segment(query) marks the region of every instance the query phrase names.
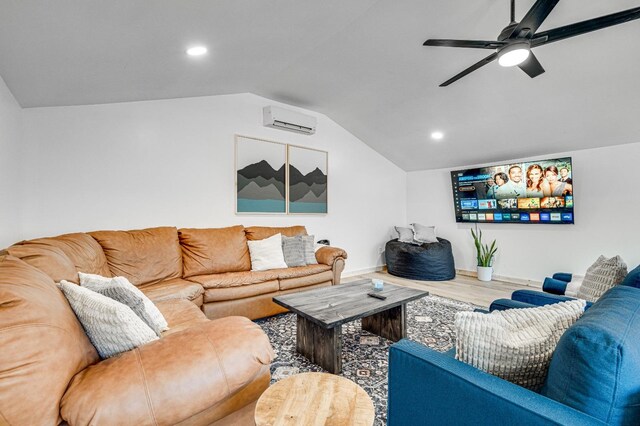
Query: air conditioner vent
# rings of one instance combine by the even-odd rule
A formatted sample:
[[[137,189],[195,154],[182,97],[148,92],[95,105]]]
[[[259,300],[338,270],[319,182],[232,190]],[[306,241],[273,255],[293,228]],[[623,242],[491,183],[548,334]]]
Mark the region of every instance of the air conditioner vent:
[[[272,127],[277,129],[286,130],[309,135],[315,133],[317,119],[314,117],[275,106],[267,106],[263,108],[263,122],[264,126]]]

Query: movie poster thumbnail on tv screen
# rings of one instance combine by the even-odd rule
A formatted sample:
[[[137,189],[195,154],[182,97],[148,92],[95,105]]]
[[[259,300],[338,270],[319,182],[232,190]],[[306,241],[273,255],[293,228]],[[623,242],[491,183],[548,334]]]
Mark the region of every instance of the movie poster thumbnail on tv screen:
[[[573,171],[571,157],[497,165],[451,172],[456,219],[457,222],[538,223],[550,223],[561,224],[574,223]]]

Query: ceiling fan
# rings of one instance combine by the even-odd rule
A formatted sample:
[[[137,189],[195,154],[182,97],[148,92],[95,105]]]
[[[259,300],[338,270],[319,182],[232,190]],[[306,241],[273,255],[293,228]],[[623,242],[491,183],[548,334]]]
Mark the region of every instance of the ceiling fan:
[[[520,22],[515,22],[515,0],[511,0],[511,21],[499,34],[496,41],[470,40],[430,39],[424,42],[423,46],[457,47],[495,50],[492,54],[473,65],[441,84],[440,88],[446,86],[497,59],[501,66],[517,66],[532,78],[544,73],[544,69],[530,49],[564,39],[626,22],[640,18],[640,7],[635,8],[537,33],[537,30],[560,0],[537,0]]]

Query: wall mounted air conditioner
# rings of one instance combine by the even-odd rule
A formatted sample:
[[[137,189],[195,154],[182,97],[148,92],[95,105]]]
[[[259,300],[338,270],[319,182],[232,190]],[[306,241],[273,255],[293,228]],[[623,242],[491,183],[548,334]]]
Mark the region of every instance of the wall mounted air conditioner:
[[[310,116],[300,113],[275,106],[265,106],[263,109],[263,122],[264,126],[310,135],[315,133],[317,121],[315,117]]]

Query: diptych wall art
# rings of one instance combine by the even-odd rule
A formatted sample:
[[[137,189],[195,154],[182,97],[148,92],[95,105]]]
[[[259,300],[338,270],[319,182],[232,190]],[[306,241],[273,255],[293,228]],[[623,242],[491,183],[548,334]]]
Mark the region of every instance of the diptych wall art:
[[[327,152],[295,146],[288,145],[289,196],[288,213],[327,213],[327,175],[328,157]]]
[[[244,136],[236,135],[236,214],[327,214],[327,201],[328,152]]]
[[[286,145],[242,136],[236,136],[236,213],[286,213],[286,181],[285,177],[286,167]]]

